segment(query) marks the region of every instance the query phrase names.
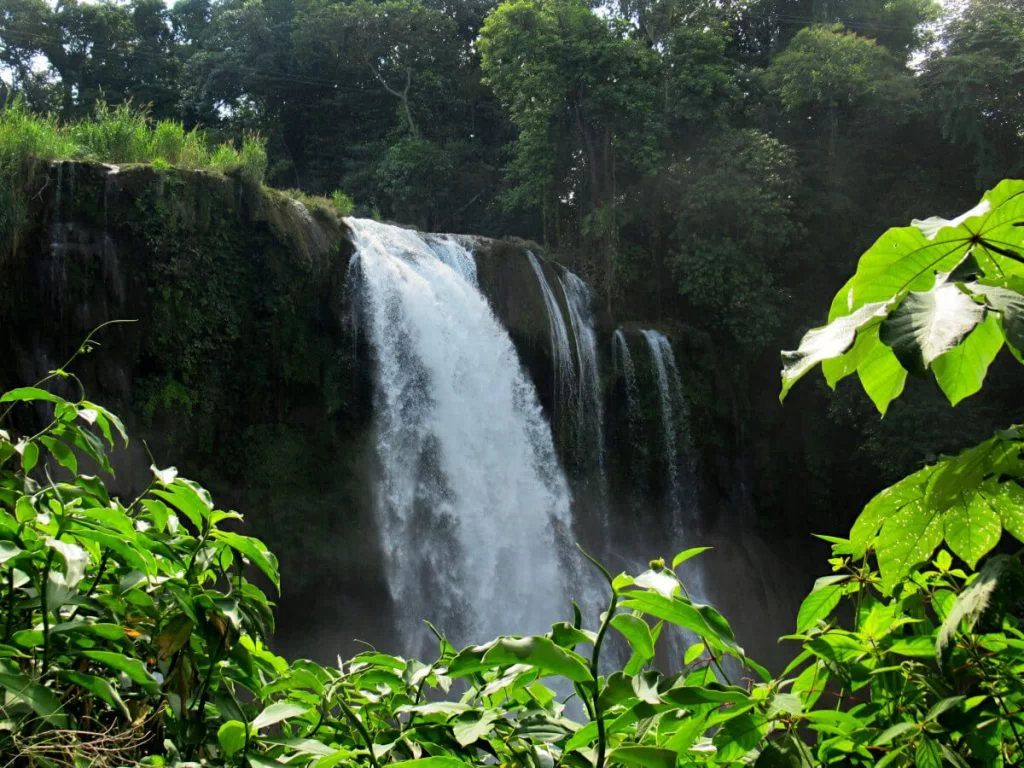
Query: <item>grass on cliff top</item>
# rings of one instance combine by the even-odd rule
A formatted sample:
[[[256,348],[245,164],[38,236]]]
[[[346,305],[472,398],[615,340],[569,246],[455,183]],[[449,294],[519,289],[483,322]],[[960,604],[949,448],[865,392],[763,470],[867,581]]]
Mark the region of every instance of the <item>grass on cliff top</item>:
[[[181,123],[174,121],[152,121],[144,110],[140,110],[127,103],[112,107],[99,102],[91,119],[70,123],[61,123],[52,117],[35,115],[18,99],[0,109],[0,172],[14,177],[28,161],[91,160],[112,163],[148,163],[191,169],[208,169],[222,172],[235,171],[257,183],[262,183],[267,164],[265,141],[256,135],[246,135],[239,148],[229,143],[212,146],[203,132],[198,130],[186,131]]]

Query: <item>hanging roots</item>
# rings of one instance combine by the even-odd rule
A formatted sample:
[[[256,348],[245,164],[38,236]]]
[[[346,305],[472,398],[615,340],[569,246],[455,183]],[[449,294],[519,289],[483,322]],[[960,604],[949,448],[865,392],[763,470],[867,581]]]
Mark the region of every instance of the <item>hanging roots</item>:
[[[139,765],[139,761],[145,754],[145,745],[151,739],[145,722],[126,726],[113,726],[104,731],[97,732],[67,729],[54,729],[30,734],[13,734],[12,742],[17,755],[11,760],[2,764],[2,768],[43,765],[73,768],[84,764],[98,768],[130,768]]]

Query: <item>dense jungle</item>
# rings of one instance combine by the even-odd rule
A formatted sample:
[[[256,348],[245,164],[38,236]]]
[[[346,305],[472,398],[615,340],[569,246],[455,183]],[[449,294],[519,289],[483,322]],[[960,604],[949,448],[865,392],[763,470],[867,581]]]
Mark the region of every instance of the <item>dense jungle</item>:
[[[1012,766],[1024,763],[1024,565],[1024,397],[1024,39],[1024,7],[1016,0],[383,0],[0,0],[0,766],[344,766],[454,768],[469,766]]]

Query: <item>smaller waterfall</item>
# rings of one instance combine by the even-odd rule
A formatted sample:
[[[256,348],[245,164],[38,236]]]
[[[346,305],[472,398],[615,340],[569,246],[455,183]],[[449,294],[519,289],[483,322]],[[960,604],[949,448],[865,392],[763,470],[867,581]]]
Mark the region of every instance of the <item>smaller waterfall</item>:
[[[56,178],[51,225],[50,266],[50,279],[53,292],[53,309],[58,318],[63,316],[67,281],[67,261],[68,239],[67,224],[64,213],[65,162],[56,162]],[[74,196],[74,164],[68,166],[68,182],[70,189],[72,203]]]
[[[538,259],[531,251],[527,251],[527,256],[532,269],[537,278],[543,298],[548,319],[550,343],[553,357],[554,381],[554,413],[552,418],[553,428],[558,432],[558,426],[563,420],[574,387],[575,375],[570,351],[568,331],[559,305]]]
[[[577,407],[575,441],[578,458],[597,466],[602,495],[605,481],[605,472],[603,411],[601,398],[596,337],[593,322],[590,291],[584,282],[574,273],[567,271],[559,278],[565,296],[575,342],[578,377]]]
[[[677,440],[679,428],[676,419],[675,403],[683,404],[681,384],[671,345],[664,335],[654,330],[646,329],[642,333],[647,343],[657,377],[660,399],[664,447],[669,476],[671,512],[674,524],[680,523],[682,516],[683,494],[679,463]]]
[[[104,178],[102,198],[103,225],[101,249],[101,254],[105,284],[119,308],[123,302],[125,294],[124,275],[120,267],[116,245],[109,232],[109,200],[113,177],[120,171],[117,166],[107,166],[108,171]],[[110,317],[116,316],[108,311]]]
[[[635,368],[625,334],[621,328],[615,330],[613,341],[613,359],[617,371],[620,367],[624,378],[627,398],[627,416],[629,421],[631,438],[635,438],[639,424],[639,415],[637,407],[638,397],[638,389]]]

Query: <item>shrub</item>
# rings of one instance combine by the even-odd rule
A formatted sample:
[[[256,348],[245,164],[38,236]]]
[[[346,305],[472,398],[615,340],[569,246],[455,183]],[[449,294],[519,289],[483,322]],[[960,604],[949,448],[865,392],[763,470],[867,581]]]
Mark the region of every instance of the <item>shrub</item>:
[[[154,128],[150,145],[150,155],[154,160],[161,159],[172,165],[180,162],[186,139],[186,135],[182,124],[175,121],[160,121]]]
[[[239,162],[244,177],[259,185],[263,181],[267,168],[266,140],[254,133],[246,133],[243,138],[242,145],[239,155]]]
[[[337,212],[344,216],[351,216],[354,209],[354,202],[351,197],[337,189],[332,192],[331,198],[333,205]]]
[[[98,101],[92,119],[73,124],[68,128],[72,137],[91,159],[114,163],[146,162],[151,159],[151,131],[146,111],[135,109],[129,101],[113,107]]]

